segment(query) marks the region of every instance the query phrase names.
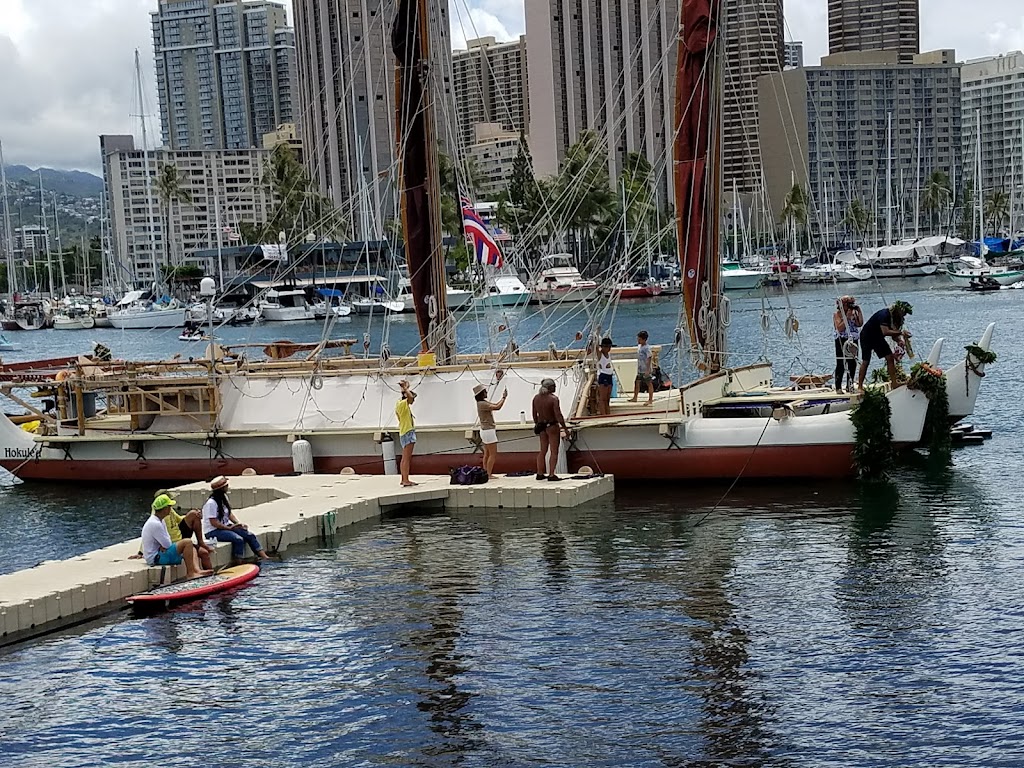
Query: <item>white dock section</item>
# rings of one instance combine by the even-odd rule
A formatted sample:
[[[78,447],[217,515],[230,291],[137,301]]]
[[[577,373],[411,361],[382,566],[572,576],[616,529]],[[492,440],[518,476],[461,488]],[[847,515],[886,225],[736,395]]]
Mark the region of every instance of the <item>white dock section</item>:
[[[614,493],[612,476],[564,480],[554,483],[527,478],[497,477],[484,485],[468,486],[450,485],[448,477],[413,477],[418,486],[403,489],[397,476],[305,475],[290,477],[241,476],[230,478],[230,496],[234,512],[259,538],[268,552],[284,551],[290,545],[332,534],[338,529],[405,507],[435,507],[453,510],[516,508],[573,508]],[[172,568],[149,567],[141,560],[128,559],[140,549],[138,538],[66,560],[43,562],[36,567],[0,576],[0,647],[66,627],[124,607],[126,597],[146,591],[162,581],[168,582],[184,577],[183,565]],[[202,506],[209,493],[206,483],[197,483],[176,488],[179,510]],[[220,543],[212,554],[215,568],[229,564],[231,556],[230,545]],[[140,531],[149,511],[140,509],[138,519]]]

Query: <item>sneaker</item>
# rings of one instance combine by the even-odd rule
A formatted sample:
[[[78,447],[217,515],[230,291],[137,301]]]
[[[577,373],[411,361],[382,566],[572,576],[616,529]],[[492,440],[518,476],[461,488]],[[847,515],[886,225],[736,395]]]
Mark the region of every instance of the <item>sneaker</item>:
[[[549,481],[561,481],[562,478],[559,477],[555,475],[550,475],[545,478]]]
[[[536,480],[541,481],[546,479],[546,476],[542,474],[537,474],[536,476]]]

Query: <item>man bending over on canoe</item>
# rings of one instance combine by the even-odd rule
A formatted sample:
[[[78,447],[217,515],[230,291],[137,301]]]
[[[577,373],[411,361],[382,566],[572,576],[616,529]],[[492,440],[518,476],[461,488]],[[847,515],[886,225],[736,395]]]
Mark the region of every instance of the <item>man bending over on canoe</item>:
[[[229,482],[225,476],[217,476],[211,483],[211,494],[202,510],[204,537],[230,543],[232,547],[232,554],[236,561],[244,556],[246,543],[259,559],[266,560],[270,558],[262,547],[257,537],[248,530],[247,526],[241,524],[231,510],[227,494]]]
[[[897,382],[897,367],[895,355],[886,339],[890,337],[904,344],[911,334],[903,329],[905,317],[913,314],[913,307],[903,300],[895,302],[891,307],[875,312],[862,327],[860,335],[861,356],[862,360],[858,377],[858,391],[863,392],[865,378],[873,353],[880,359],[886,359],[890,388],[894,389],[901,385]]]
[[[181,538],[177,543],[173,543],[164,521],[171,511],[174,503],[168,496],[161,496],[159,500],[166,499],[172,503],[158,507],[154,501],[153,512],[142,528],[142,540],[143,558],[149,566],[171,566],[181,564],[185,565],[187,578],[195,578],[212,574],[212,570],[199,570],[196,549],[190,538]]]
[[[152,511],[167,509],[168,513],[163,519],[171,541],[175,545],[183,539],[191,539],[194,534],[196,538],[195,546],[201,569],[212,569],[211,550],[203,535],[202,518],[199,510],[191,510],[183,516],[175,509],[177,501],[165,490],[160,490],[156,493],[152,506]],[[142,550],[137,554],[129,559],[136,559],[144,558]]]

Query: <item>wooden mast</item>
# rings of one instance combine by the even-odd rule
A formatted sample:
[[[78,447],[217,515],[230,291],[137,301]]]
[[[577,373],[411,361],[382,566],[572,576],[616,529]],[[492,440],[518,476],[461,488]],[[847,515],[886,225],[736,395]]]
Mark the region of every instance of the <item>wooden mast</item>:
[[[679,31],[675,107],[674,172],[678,243],[682,279],[685,322],[694,358],[700,370],[714,373],[722,368],[724,352],[724,331],[720,318],[720,276],[719,237],[721,209],[721,41],[720,36],[721,0],[682,0]]]
[[[455,357],[454,321],[448,310],[444,252],[441,234],[441,201],[437,157],[437,143],[432,95],[433,87],[428,0],[399,0],[392,35],[392,48],[397,60],[396,83],[396,130],[400,168],[401,216],[406,259],[421,342],[421,352],[434,352],[439,363],[446,364]]]

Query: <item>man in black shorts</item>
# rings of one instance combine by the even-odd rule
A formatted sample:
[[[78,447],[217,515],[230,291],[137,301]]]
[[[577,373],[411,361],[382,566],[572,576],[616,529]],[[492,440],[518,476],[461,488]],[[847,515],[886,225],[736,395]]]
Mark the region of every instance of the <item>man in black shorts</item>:
[[[905,317],[913,313],[912,305],[904,301],[897,301],[890,307],[874,313],[867,321],[861,330],[860,337],[861,355],[862,359],[858,377],[858,391],[862,391],[868,367],[873,353],[880,359],[885,359],[888,367],[889,379],[892,389],[897,386],[897,367],[894,353],[885,337],[892,337],[901,341],[911,336],[910,332],[902,330]]]

